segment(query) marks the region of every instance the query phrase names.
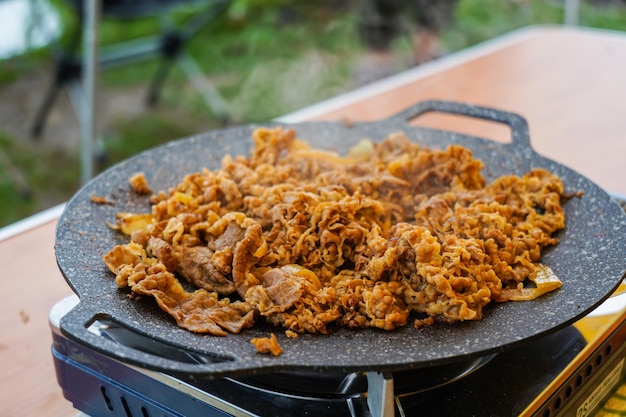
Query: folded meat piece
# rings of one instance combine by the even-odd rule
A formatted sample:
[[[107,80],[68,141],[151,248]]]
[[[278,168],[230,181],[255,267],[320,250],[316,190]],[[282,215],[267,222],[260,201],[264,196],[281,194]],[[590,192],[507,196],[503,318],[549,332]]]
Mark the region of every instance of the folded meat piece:
[[[341,316],[339,309],[335,302],[336,301],[334,288],[322,287],[320,281],[312,271],[297,265],[285,265],[285,266],[268,270],[262,277],[262,283],[249,288],[245,295],[245,299],[269,322],[276,325],[280,325],[295,332],[322,333],[329,333],[327,326]]]
[[[162,239],[151,236],[147,245],[147,251],[157,258],[170,271],[176,271],[188,281],[197,287],[210,291],[215,291],[222,295],[232,294],[236,289],[235,285],[230,276],[231,271],[232,253],[230,249],[223,250],[217,253],[205,246],[195,246],[189,247],[180,245],[174,247]]]
[[[208,235],[208,246],[217,250],[232,249],[232,278],[239,295],[243,297],[250,286],[258,284],[258,278],[251,272],[252,266],[267,254],[268,246],[263,236],[262,228],[258,222],[239,212],[229,212],[207,229]]]
[[[127,264],[120,267],[117,277],[118,284],[123,282],[136,294],[153,296],[160,307],[174,318],[179,326],[194,332],[203,333],[208,333],[218,336],[224,336],[228,333],[239,333],[243,328],[250,327],[254,322],[255,313],[250,304],[241,301],[232,303],[227,298],[219,299],[217,293],[199,289],[192,292],[187,292],[174,275],[160,262],[150,265],[141,262],[134,265]]]
[[[180,260],[177,270],[184,277],[199,288],[203,288],[209,291],[215,291],[223,295],[227,295],[231,294],[236,290],[236,286],[230,277],[231,268],[228,261],[223,262],[224,257],[232,259],[232,251],[228,250],[226,255],[221,251],[222,257],[204,246],[196,246],[192,247],[180,247]],[[219,270],[221,266],[224,270]]]

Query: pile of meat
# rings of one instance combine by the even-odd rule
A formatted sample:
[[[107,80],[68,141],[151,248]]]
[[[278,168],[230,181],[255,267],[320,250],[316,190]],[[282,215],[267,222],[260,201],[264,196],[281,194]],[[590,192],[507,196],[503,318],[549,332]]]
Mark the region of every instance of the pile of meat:
[[[130,236],[130,243],[114,247],[103,259],[121,288],[129,287],[133,295],[149,295],[185,329],[219,335],[238,332],[261,320],[284,328],[289,337],[302,332],[329,334],[333,327],[394,329],[411,323],[418,327],[438,321],[449,322],[480,319],[487,303],[532,298],[561,285],[539,262],[542,248],[557,243],[553,233],[564,227],[565,218],[561,205],[563,186],[558,176],[537,168],[522,177],[504,176],[487,185],[481,171],[484,165],[462,146],[451,146],[444,150],[424,149],[400,134],[392,134],[380,143],[362,142],[346,156],[311,148],[291,130],[262,128],[253,132],[254,145],[249,156],[223,157],[220,169],[189,174],[174,189],[151,195],[152,213],[118,213],[116,227]],[[138,192],[150,191],[141,175],[134,177]],[[178,280],[185,279],[197,289],[190,290]]]

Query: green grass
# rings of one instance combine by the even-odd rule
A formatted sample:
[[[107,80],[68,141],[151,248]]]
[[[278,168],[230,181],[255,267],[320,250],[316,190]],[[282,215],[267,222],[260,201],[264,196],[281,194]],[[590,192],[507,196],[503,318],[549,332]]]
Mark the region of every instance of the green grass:
[[[226,16],[198,33],[188,45],[188,50],[227,101],[235,124],[264,121],[333,96],[354,87],[351,78],[352,66],[362,50],[356,35],[356,1],[343,3],[339,9],[315,6],[315,1],[298,2],[285,0],[238,0]],[[174,68],[162,92],[161,100],[157,108],[134,115],[122,115],[105,127],[102,145],[106,156],[99,170],[139,152],[174,139],[221,127],[220,119],[214,117],[178,69]],[[78,152],[69,154],[44,143],[36,143],[6,134],[0,125],[0,146],[33,191],[28,195],[12,178],[12,171],[0,163],[0,227],[68,199],[78,188],[79,167]],[[448,51],[455,51],[527,25],[563,22],[562,1],[552,0],[460,0],[452,26],[441,35]],[[102,73],[102,84],[112,91],[127,89],[141,93],[158,65],[153,61],[116,68]],[[0,89],[9,85],[39,66],[50,62],[53,48],[49,47],[0,62]],[[131,26],[112,21],[102,22],[100,40],[106,45],[155,33],[160,26],[156,19],[144,19]],[[582,3],[580,25],[620,30],[626,29],[626,8],[594,6]],[[71,13],[61,0],[52,0],[60,9],[64,21],[72,25]],[[174,24],[184,25],[192,15],[188,10],[175,15]],[[400,52],[409,53],[407,39],[400,39],[396,46]],[[67,43],[67,32],[62,40]]]
[[[27,146],[15,141],[0,132],[0,149],[11,159],[10,164],[0,164],[0,210],[2,218],[6,223],[20,219],[29,214],[65,201],[79,187],[79,162],[77,156],[62,151],[42,144],[41,152],[34,152]],[[41,157],[42,151],[46,156],[44,161]]]

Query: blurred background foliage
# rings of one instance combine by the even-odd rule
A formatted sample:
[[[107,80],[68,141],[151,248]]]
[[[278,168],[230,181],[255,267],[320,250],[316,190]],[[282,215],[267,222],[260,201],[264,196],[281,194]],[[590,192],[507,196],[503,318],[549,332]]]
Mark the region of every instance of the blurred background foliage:
[[[364,50],[356,34],[359,0],[235,0],[224,15],[206,27],[189,42],[187,50],[225,100],[231,116],[229,125],[265,121],[356,88],[355,68]],[[60,146],[45,136],[36,141],[27,134],[28,129],[11,129],[6,121],[0,127],[0,227],[67,200],[79,188],[78,133],[76,128],[67,132],[68,146]],[[174,69],[164,86],[158,106],[151,108],[132,108],[108,115],[101,126],[99,171],[136,153],[171,140],[222,127],[224,121],[212,113],[179,70]],[[521,27],[537,24],[563,24],[563,0],[459,0],[453,24],[441,35],[446,51],[456,51]],[[77,24],[74,13],[64,0],[49,0],[64,28],[57,40],[44,47],[31,49],[12,57],[0,59],[0,113],[14,104],[20,94],[36,95],[42,101],[45,91],[13,88],[21,81],[27,84],[36,77],[47,76],[42,85],[50,83],[54,58]],[[158,61],[154,59],[101,72],[101,88],[109,97],[117,97],[117,103],[132,102],[143,103],[135,97],[144,95],[149,76],[156,70]],[[626,30],[626,9],[621,1],[615,0],[581,1],[579,25],[617,30]],[[115,20],[103,20],[100,32],[100,43],[105,46],[158,33],[162,22],[155,18],[136,19],[133,25]],[[405,67],[409,66],[410,46],[408,37],[399,39],[394,46],[394,52]],[[197,10],[190,6],[181,9],[173,15],[173,25],[184,26]],[[33,119],[36,108],[24,108],[22,126]]]

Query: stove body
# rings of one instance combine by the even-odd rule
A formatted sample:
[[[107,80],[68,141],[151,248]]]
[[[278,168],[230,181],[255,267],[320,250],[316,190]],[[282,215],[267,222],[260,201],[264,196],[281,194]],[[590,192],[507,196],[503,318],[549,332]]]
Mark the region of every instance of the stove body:
[[[626,355],[626,328],[625,293],[612,298],[593,314],[562,330],[501,353],[445,370],[451,373],[423,383],[424,373],[385,374],[365,372],[343,375],[313,375],[309,378],[284,373],[238,378],[208,378],[191,375],[170,375],[133,366],[105,356],[67,338],[59,330],[59,318],[78,301],[73,297],[62,300],[51,310],[50,319],[53,338],[52,352],[58,380],[66,398],[79,410],[92,417],[107,416],[133,417],[180,416],[335,416],[366,417],[463,415],[470,416],[593,416],[625,378],[624,362]],[[111,323],[97,322],[90,327],[91,331],[103,337],[138,346],[145,342],[145,351],[166,356],[172,353],[156,344]]]

